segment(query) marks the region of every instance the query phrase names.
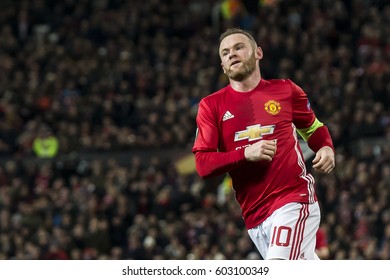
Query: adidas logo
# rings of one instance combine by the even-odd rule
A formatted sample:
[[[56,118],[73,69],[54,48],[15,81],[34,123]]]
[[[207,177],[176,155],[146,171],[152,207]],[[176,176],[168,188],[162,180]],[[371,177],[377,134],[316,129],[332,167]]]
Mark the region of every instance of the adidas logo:
[[[234,115],[232,114],[228,111],[226,111],[226,113],[224,115],[222,120],[225,121],[229,119],[234,118]]]

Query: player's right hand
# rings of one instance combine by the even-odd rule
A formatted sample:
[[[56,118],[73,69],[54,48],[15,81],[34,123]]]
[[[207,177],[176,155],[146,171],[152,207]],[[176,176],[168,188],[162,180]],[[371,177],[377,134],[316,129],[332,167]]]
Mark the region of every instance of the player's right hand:
[[[244,152],[245,156],[245,158],[249,161],[260,161],[262,160],[271,162],[276,153],[277,147],[277,141],[275,140],[261,140],[247,147],[246,147]]]

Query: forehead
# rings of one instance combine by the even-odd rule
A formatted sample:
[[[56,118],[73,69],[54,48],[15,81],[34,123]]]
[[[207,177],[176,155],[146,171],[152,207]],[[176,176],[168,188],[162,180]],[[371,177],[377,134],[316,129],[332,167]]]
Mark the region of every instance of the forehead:
[[[235,33],[237,34],[232,34],[226,37],[222,40],[220,44],[219,51],[220,51],[226,48],[230,48],[239,43],[250,44],[250,40],[246,35],[239,33]]]

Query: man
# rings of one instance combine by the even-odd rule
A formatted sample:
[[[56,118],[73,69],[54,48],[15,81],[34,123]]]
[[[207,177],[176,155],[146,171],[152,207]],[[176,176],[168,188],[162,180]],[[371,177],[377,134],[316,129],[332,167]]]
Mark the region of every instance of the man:
[[[322,173],[329,174],[335,166],[333,143],[327,127],[317,119],[303,90],[290,80],[264,80],[261,76],[259,61],[264,57],[262,50],[248,31],[233,28],[223,33],[220,38],[219,52],[222,69],[229,79],[229,85],[200,100],[196,122],[198,127],[196,139],[192,150],[195,155],[197,172],[203,178],[220,175],[227,173],[231,176],[237,200],[241,207],[243,216],[249,235],[264,259],[319,259],[315,252],[316,234],[320,221],[320,212],[314,188],[315,184],[313,176],[307,173],[296,131],[306,140],[310,148],[316,153],[313,163],[313,168]]]

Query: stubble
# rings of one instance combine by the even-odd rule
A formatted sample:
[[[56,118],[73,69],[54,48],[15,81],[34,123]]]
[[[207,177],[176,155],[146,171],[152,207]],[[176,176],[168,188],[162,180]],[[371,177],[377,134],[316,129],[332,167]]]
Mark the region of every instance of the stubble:
[[[256,67],[256,59],[254,54],[252,54],[250,58],[248,60],[244,61],[241,62],[242,65],[237,69],[232,69],[230,68],[226,70],[226,74],[231,80],[238,81],[242,81],[246,79],[255,71]]]

